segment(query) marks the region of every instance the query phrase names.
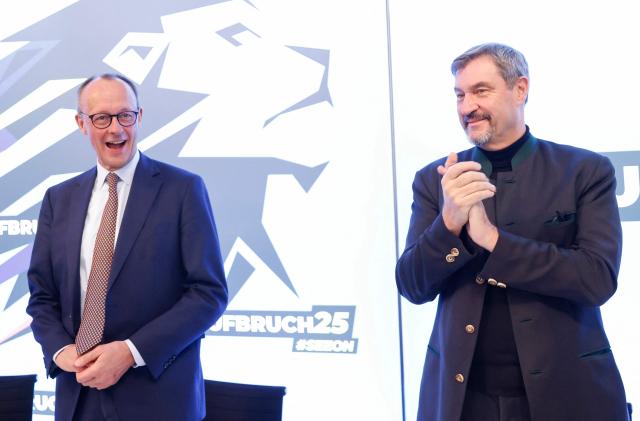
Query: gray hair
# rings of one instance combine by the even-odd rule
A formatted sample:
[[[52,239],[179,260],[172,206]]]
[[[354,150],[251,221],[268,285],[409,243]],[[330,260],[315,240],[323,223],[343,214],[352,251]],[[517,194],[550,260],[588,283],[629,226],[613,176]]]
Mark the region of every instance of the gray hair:
[[[495,43],[486,43],[473,47],[454,59],[451,65],[451,71],[454,76],[461,70],[464,69],[469,62],[481,56],[488,56],[492,58],[499,70],[502,77],[509,87],[513,88],[514,84],[519,78],[524,76],[528,78],[529,74],[527,61],[522,53],[511,47],[503,44]]]

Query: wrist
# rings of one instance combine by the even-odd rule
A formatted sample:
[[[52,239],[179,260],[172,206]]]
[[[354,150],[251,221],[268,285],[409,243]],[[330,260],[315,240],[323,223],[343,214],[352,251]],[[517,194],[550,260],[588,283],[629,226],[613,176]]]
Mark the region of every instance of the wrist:
[[[499,237],[499,233],[497,228],[491,224],[488,234],[487,234],[485,242],[481,246],[487,250],[487,251],[492,252],[495,248]]]
[[[452,219],[447,217],[446,214],[442,214],[442,219],[446,229],[456,236],[459,236],[461,232],[464,225],[456,224]]]

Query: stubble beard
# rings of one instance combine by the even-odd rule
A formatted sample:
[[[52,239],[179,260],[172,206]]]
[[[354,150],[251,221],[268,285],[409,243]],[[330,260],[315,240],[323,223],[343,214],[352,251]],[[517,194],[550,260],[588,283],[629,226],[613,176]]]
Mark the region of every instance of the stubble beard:
[[[468,139],[473,145],[478,146],[482,146],[488,144],[492,139],[494,135],[493,127],[492,129],[491,126],[488,130],[483,133],[479,135],[474,136],[470,135],[467,131],[467,135]]]
[[[476,110],[464,116],[463,121],[463,126],[466,134],[470,142],[471,143],[476,146],[481,146],[485,145],[490,142],[493,138],[495,134],[494,128],[491,122],[491,118],[489,114],[485,113],[480,110]],[[478,120],[485,120],[488,124],[487,129],[483,133],[472,135],[467,126],[473,121],[477,121]]]

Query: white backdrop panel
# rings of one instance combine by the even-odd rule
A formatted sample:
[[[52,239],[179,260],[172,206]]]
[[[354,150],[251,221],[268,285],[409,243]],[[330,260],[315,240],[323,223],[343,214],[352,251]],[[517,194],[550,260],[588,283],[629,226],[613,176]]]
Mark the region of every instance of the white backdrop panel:
[[[640,164],[640,137],[635,129],[637,99],[640,93],[631,70],[640,66],[640,59],[634,52],[640,35],[636,20],[639,10],[635,3],[623,1],[578,3],[549,1],[517,2],[493,0],[480,4],[471,1],[418,3],[390,0],[391,40],[400,244],[402,250],[408,227],[412,197],[411,186],[415,172],[433,160],[470,147],[457,120],[453,81],[449,68],[452,59],[472,46],[485,42],[502,42],[513,46],[524,53],[529,63],[531,80],[529,101],[525,111],[527,123],[535,136],[604,153],[622,150],[629,159],[628,166],[637,169]],[[640,289],[636,281],[639,271],[636,257],[640,252],[640,211],[633,210],[633,216],[623,222],[624,250],[617,294],[602,308],[605,325],[631,403],[640,401],[640,365],[636,356],[640,350],[640,335],[635,327]],[[402,300],[405,397],[407,419],[415,419],[422,368],[437,303],[416,306]],[[638,185],[638,179],[625,179],[627,186]],[[622,165],[616,165],[616,174],[620,185]]]

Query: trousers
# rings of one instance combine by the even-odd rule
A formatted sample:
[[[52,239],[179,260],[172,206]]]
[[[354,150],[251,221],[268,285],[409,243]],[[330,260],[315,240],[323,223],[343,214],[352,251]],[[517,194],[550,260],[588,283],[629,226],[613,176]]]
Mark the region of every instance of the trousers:
[[[107,389],[102,391],[86,387],[82,387],[77,405],[73,417],[73,421],[118,421],[119,419],[112,401],[111,395]]]
[[[480,392],[468,389],[466,393],[461,419],[460,421],[531,421],[531,419],[528,402],[526,396],[504,396],[490,395]]]

